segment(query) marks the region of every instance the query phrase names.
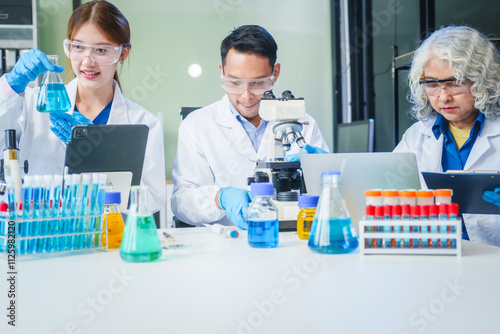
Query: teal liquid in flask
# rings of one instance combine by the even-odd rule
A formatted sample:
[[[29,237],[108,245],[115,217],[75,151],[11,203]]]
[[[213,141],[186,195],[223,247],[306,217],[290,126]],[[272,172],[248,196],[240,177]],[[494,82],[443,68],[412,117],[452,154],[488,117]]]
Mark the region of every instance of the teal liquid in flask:
[[[60,73],[49,71],[47,71],[43,77],[37,100],[36,108],[40,112],[68,112],[71,108],[71,103],[61,76]],[[58,65],[58,55],[48,55],[50,62],[55,65]]]
[[[122,242],[120,248],[120,255],[123,260],[129,262],[148,262],[156,260],[160,258],[162,254],[162,250],[154,218],[148,207],[148,188],[145,186],[131,186],[131,198],[130,207],[125,226]]]
[[[352,252],[358,248],[358,241],[357,234],[350,217],[346,206],[340,183],[340,172],[324,172],[322,175],[322,188],[316,212],[311,228],[308,244],[311,250],[318,253],[335,254],[343,254]]]

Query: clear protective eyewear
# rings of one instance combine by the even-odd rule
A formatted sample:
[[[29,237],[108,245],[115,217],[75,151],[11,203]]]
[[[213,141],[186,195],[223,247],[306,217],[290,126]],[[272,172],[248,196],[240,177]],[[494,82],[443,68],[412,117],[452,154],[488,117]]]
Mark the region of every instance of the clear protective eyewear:
[[[458,81],[457,79],[453,78],[449,79],[437,80],[426,80],[422,77],[419,83],[424,86],[425,91],[428,96],[439,97],[443,89],[451,96],[455,96],[464,94],[468,92],[470,88],[469,84],[469,80]]]
[[[273,70],[273,75],[268,77],[251,79],[242,79],[224,76],[221,72],[221,86],[227,93],[241,95],[248,89],[252,94],[257,95],[262,95],[266,91],[273,89],[275,79]]]
[[[66,38],[63,42],[64,51],[67,57],[72,60],[78,62],[83,61],[88,55],[92,61],[98,65],[112,65],[118,61],[122,53],[122,45],[113,47],[107,47],[96,45],[92,45],[79,42],[71,41]]]

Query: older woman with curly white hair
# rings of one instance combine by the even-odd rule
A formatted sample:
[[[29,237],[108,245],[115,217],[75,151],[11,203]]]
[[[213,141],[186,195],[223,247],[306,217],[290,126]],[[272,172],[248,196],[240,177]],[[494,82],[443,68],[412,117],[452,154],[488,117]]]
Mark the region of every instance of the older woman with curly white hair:
[[[414,53],[409,79],[410,92],[409,99],[413,103],[411,115],[419,121],[407,130],[394,152],[414,152],[421,172],[444,172],[448,170],[500,170],[500,91],[500,62],[498,50],[486,37],[473,28],[462,26],[450,26],[438,30],[431,34]],[[464,214],[463,237],[472,241],[481,242],[500,246],[500,216],[469,215]]]

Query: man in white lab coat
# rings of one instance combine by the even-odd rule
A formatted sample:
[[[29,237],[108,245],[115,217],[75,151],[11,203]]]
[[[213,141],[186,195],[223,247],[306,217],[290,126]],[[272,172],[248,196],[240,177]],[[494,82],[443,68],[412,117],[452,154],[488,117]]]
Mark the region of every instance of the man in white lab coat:
[[[441,29],[433,33],[415,52],[410,75],[411,100],[414,104],[412,108],[412,115],[420,121],[409,128],[394,151],[399,152],[415,152],[420,172],[444,172],[448,170],[499,170],[500,166],[500,89],[500,67],[498,51],[489,40],[471,27],[456,27],[452,26]],[[464,214],[463,239],[500,246],[500,215],[476,215]],[[499,194],[495,204],[500,205]]]
[[[268,160],[270,147],[274,145],[273,122],[262,120],[258,113],[260,99],[266,90],[271,90],[280,73],[280,64],[276,63],[277,53],[277,46],[272,36],[263,27],[253,25],[239,27],[229,34],[221,43],[221,83],[227,94],[219,101],[191,113],[181,124],[179,129],[177,153],[173,171],[174,187],[172,199],[172,211],[181,221],[194,225],[216,222],[225,225],[234,224],[246,230],[246,209],[251,200],[248,190],[247,178],[253,175],[257,161]],[[307,145],[305,151],[294,144],[288,154],[294,157],[301,153],[321,153],[329,150],[314,119],[306,114],[305,121],[310,123],[304,126],[303,135]]]

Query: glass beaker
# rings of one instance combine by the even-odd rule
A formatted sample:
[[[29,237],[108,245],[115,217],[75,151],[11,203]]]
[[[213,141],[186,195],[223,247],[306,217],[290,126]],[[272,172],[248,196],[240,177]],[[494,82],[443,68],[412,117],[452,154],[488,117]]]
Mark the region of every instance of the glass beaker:
[[[44,73],[37,100],[36,107],[39,112],[68,112],[71,108],[71,103],[60,73],[49,71]],[[51,63],[58,66],[58,55],[47,55]]]
[[[130,207],[125,226],[125,229],[120,249],[120,255],[122,259],[128,262],[147,262],[156,260],[160,258],[162,251],[154,217],[149,210],[148,203],[148,190],[147,186],[131,186]]]
[[[349,215],[341,188],[340,181],[340,172],[337,171],[333,172],[326,172],[322,173],[322,188],[314,220],[311,229],[308,244],[311,250],[319,253],[338,254],[348,253],[354,251],[358,246],[357,234]]]

